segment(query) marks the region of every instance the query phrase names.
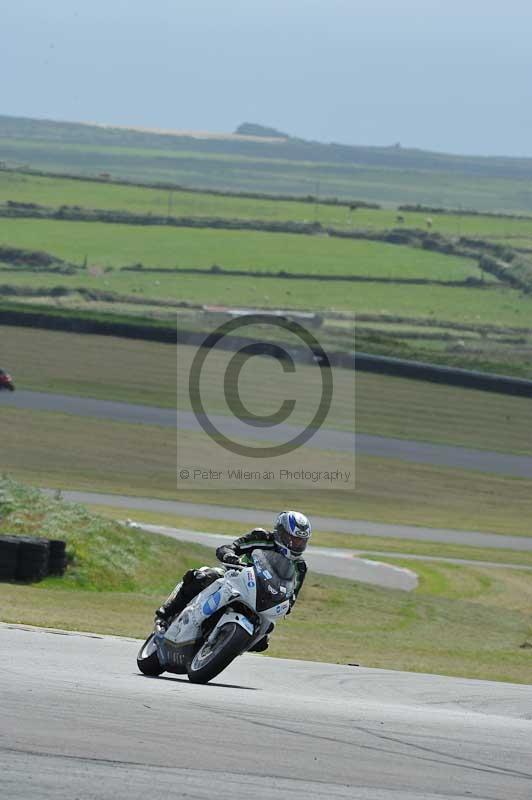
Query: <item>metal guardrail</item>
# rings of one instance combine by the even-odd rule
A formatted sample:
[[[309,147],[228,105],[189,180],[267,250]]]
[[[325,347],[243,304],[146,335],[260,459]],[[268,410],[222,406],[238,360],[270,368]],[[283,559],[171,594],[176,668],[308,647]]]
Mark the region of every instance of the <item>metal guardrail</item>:
[[[432,382],[442,384],[523,397],[532,397],[532,381],[514,377],[431,364],[421,362],[361,353],[356,353],[353,362],[357,371],[374,373]]]

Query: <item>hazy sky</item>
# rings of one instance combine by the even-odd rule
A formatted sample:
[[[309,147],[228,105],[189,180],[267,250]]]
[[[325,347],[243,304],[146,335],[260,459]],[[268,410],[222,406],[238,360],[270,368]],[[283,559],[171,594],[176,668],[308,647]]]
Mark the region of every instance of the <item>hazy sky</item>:
[[[0,113],[27,116],[193,130],[232,131],[242,121],[260,122],[306,138],[357,144],[401,144],[451,152],[532,156],[532,5],[529,0],[424,0],[367,0],[271,0],[267,2],[228,0],[50,0],[0,0]]]

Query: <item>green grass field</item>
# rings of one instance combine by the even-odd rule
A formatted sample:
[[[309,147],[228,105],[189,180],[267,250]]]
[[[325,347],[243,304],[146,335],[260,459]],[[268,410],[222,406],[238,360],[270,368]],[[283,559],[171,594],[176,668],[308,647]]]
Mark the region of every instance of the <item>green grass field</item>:
[[[437,324],[440,320],[520,326],[528,326],[532,317],[532,300],[509,287],[471,288],[339,283],[325,284],[314,280],[289,281],[277,278],[240,277],[136,273],[114,270],[107,273],[102,270],[107,266],[138,262],[167,266],[198,266],[207,269],[212,263],[260,270],[287,267],[293,271],[343,271],[347,274],[374,274],[402,277],[464,278],[479,273],[474,262],[412,249],[368,242],[353,242],[322,237],[203,230],[142,228],[92,223],[68,223],[28,220],[1,220],[0,225],[0,242],[13,246],[50,251],[57,256],[79,263],[87,257],[89,269],[73,275],[34,274],[15,269],[1,270],[2,282],[6,284],[36,287],[48,290],[58,285],[73,288],[84,287],[138,295],[144,298],[170,298],[198,303],[241,304],[256,306],[346,310],[363,313],[386,314],[431,319]]]
[[[69,222],[42,220],[0,219],[0,243],[32,250],[43,250],[72,263],[81,264],[87,259],[88,266],[117,267],[140,263],[147,267],[190,268],[208,269],[214,264],[227,268],[251,270],[255,272],[285,270],[289,272],[322,275],[361,275],[370,277],[419,278],[454,281],[481,276],[475,260],[376,242],[342,239],[320,236],[206,229],[149,227],[90,222]],[[126,292],[128,282],[138,280],[124,273],[119,277]],[[159,277],[150,275],[152,286]],[[111,281],[116,276],[105,276]]]
[[[331,285],[312,280],[290,281],[275,278],[231,277],[192,275],[126,273],[118,271],[95,275],[58,275],[26,273],[14,270],[0,270],[0,282],[13,286],[39,288],[47,299],[51,290],[58,286],[74,289],[85,288],[133,294],[146,299],[149,306],[149,298],[170,299],[198,304],[271,308],[286,308],[321,311],[327,304],[327,309],[365,314],[398,315],[415,319],[433,321],[439,327],[445,322],[469,324],[493,324],[529,328],[532,317],[532,298],[508,287],[493,289],[394,285],[384,286],[372,283],[357,284],[336,282]]]
[[[341,663],[355,662],[367,666],[527,683],[530,678],[530,653],[524,646],[531,638],[529,611],[532,599],[529,573],[500,568],[468,567],[418,562],[420,585],[413,593],[388,590],[310,573],[292,615],[273,634],[269,655]],[[18,534],[39,533],[66,539],[70,563],[64,578],[48,578],[36,585],[0,584],[0,620],[5,621],[144,638],[151,628],[154,611],[185,569],[213,561],[211,550],[131,530],[81,508],[45,498],[28,489],[3,481],[2,521],[0,528]],[[332,614],[336,625],[329,625]],[[5,500],[6,489],[11,500]]]
[[[86,268],[70,276],[0,266],[0,282],[29,304],[51,303],[67,309],[88,309],[170,318],[171,312],[152,303],[162,301],[231,305],[350,312],[373,316],[373,329],[363,326],[360,349],[493,371],[507,371],[527,377],[530,373],[532,302],[529,296],[484,274],[485,287],[461,287],[399,284],[398,280],[462,281],[482,276],[475,260],[409,247],[359,240],[344,240],[323,235],[274,234],[265,232],[138,226],[52,220],[0,219],[0,244],[45,251]],[[38,202],[57,206],[65,202],[161,214],[169,211],[181,214],[308,220],[310,214],[325,223],[381,229],[397,224],[395,210],[371,210],[276,200],[260,200],[186,192],[169,193],[163,190],[36,176],[0,170],[0,201]],[[492,237],[523,243],[532,231],[532,221],[469,216],[433,215],[433,229],[447,234]],[[274,277],[255,278],[255,274],[282,271],[296,274],[337,275],[393,280],[387,284],[290,280]],[[462,337],[451,327],[455,324],[496,326],[488,338],[472,332]],[[252,276],[227,276],[208,272],[214,264],[224,268],[251,270]],[[119,267],[140,262],[169,272],[127,272]],[[426,226],[426,215],[405,213],[403,227]],[[400,316],[412,326],[428,321],[430,328],[403,330],[389,320]],[[78,289],[112,293],[106,299],[77,294]],[[509,326],[525,331],[512,341],[502,341]],[[206,270],[204,276],[175,273],[180,267]],[[57,289],[72,293],[58,298]],[[39,296],[23,296],[28,289]],[[140,301],[133,306],[128,297]]]
[[[11,201],[40,204],[46,206],[76,205],[86,208],[125,210],[142,214],[233,218],[278,221],[320,222],[324,225],[345,228],[389,229],[399,225],[406,228],[427,228],[427,217],[432,220],[431,229],[452,236],[474,236],[509,242],[517,238],[516,246],[524,246],[532,241],[532,220],[477,216],[399,212],[390,208],[375,210],[361,208],[351,211],[348,206],[332,206],[317,202],[313,203],[210,195],[206,193],[178,191],[137,186],[125,186],[76,180],[28,175],[20,172],[0,171],[0,203]],[[397,223],[398,212],[405,222]]]

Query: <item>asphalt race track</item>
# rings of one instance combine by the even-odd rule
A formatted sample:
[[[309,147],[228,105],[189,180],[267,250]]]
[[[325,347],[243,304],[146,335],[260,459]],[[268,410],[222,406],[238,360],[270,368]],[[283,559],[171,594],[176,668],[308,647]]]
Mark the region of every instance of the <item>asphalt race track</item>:
[[[64,634],[0,624],[2,667],[0,674],[0,796],[6,800],[145,800],[149,798],[181,798],[233,800],[313,799],[359,800],[529,800],[532,796],[532,687],[271,658],[243,655],[209,686],[197,686],[178,676],[147,678],[138,674],[135,661],[139,641],[83,634]],[[353,660],[363,659],[363,653],[353,653]]]
[[[399,459],[403,461],[509,475],[515,477],[532,478],[532,457],[508,454],[363,434],[350,435],[345,432],[321,428],[311,440],[313,447],[341,452],[351,452],[355,446],[357,454]],[[63,413],[100,418],[129,423],[176,427],[176,410],[81,397],[20,390],[14,393],[4,393],[0,400],[1,406]],[[302,430],[295,426],[284,424],[264,429],[254,427],[252,438],[249,427],[235,418],[211,414],[212,421],[225,435],[271,441],[286,441]],[[193,412],[179,412],[179,428],[189,430],[199,430],[199,425]]]
[[[372,522],[363,520],[352,520],[321,516],[312,514],[312,522],[315,530],[379,537],[459,544],[487,548],[532,551],[532,538],[471,531],[464,531]],[[140,510],[208,519],[244,522],[253,527],[259,525],[269,528],[277,511],[266,512],[262,510],[257,510],[211,504],[188,502],[70,490],[62,491],[63,498],[70,502],[100,505],[127,509],[131,511]],[[52,494],[55,490],[42,490]]]

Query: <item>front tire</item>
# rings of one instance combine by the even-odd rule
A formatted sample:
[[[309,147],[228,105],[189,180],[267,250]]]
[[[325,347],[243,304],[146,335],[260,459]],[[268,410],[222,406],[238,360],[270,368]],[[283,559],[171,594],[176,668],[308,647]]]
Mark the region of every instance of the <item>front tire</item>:
[[[246,650],[253,637],[237,623],[229,622],[220,627],[217,637],[212,646],[206,641],[199,649],[187,669],[189,680],[193,683],[206,683],[223,671],[239,654]]]
[[[158,656],[156,643],[155,642],[155,633],[152,633],[144,643],[140,649],[137,658],[137,664],[139,669],[144,675],[153,676],[157,676],[164,672],[164,667],[161,666]]]

